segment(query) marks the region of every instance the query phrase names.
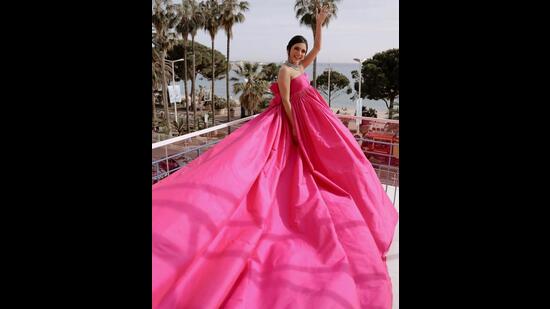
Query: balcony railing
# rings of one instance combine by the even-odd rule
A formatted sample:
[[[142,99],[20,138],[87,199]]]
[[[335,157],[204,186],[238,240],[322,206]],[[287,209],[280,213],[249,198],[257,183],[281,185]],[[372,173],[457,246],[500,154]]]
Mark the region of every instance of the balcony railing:
[[[337,114],[340,119],[350,130],[359,144],[365,155],[372,165],[385,188],[388,195],[394,204],[398,204],[399,192],[399,121],[366,117],[362,117]],[[227,128],[231,128],[231,132],[258,115],[248,117],[172,138],[152,144],[153,159],[152,164],[152,184],[178,170],[212,147],[228,135]]]

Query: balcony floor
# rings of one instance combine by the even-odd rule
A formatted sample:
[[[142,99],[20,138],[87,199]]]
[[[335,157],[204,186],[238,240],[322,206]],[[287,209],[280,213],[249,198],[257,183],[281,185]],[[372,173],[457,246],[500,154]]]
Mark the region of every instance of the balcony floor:
[[[398,221],[392,244],[388,253],[386,263],[387,261],[388,270],[392,281],[393,299],[393,309],[399,309],[399,221]],[[387,188],[387,193],[390,198],[393,201],[395,187],[389,186]],[[396,199],[394,205],[399,213],[399,187],[397,187]]]

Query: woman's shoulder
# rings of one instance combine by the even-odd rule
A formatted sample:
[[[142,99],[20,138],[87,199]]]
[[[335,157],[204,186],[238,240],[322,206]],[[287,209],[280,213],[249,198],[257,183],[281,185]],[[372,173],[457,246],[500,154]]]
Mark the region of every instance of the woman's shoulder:
[[[284,64],[282,64],[281,66],[280,64],[279,73],[285,73],[285,74],[289,73],[291,68]]]
[[[279,79],[286,78],[284,77],[292,76],[291,72],[291,68],[283,64],[282,66],[281,64],[278,75]]]
[[[288,66],[283,64],[280,68],[279,71],[279,78],[282,78],[289,77],[292,79],[302,74],[303,74],[304,70],[303,66],[300,63],[300,70],[297,70]]]

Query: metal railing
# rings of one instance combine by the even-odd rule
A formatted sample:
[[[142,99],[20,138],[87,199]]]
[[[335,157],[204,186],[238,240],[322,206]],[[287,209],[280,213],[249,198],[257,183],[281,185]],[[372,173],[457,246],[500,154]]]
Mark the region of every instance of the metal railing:
[[[227,131],[221,129],[230,128],[234,131],[233,127],[237,127],[260,115],[256,114],[248,117],[225,123],[172,138],[157,142],[152,144],[153,157],[152,166],[152,182],[154,183],[163,178],[178,170],[185,165],[223,139],[227,135]],[[163,148],[164,152],[159,151]]]
[[[399,121],[384,119],[337,114],[336,116],[348,127],[361,147],[365,155],[374,168],[390,199],[396,204],[399,194]],[[244,118],[162,141],[152,144],[153,157],[152,166],[152,184],[178,170],[219,142],[227,135],[227,130],[221,130],[230,127],[232,132],[234,127],[238,127],[259,115],[259,114]]]
[[[394,204],[398,204],[399,192],[399,120],[394,120],[348,115],[337,114],[337,116],[350,130],[359,144],[365,155],[375,170],[388,195]]]

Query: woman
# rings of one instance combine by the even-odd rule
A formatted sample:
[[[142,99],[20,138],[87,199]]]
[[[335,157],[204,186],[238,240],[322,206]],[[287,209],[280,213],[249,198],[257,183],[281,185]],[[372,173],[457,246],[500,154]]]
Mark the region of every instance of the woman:
[[[279,72],[278,82],[270,86],[275,96],[266,110],[234,132],[208,151],[178,171],[153,186],[152,222],[153,242],[153,308],[391,308],[391,284],[384,258],[391,244],[398,214],[383,189],[375,172],[349,131],[328,107],[326,102],[310,84],[304,71],[321,49],[321,26],[328,13],[326,7],[318,12],[314,46],[308,54],[307,40],[299,36],[292,38],[287,47],[288,60]]]

